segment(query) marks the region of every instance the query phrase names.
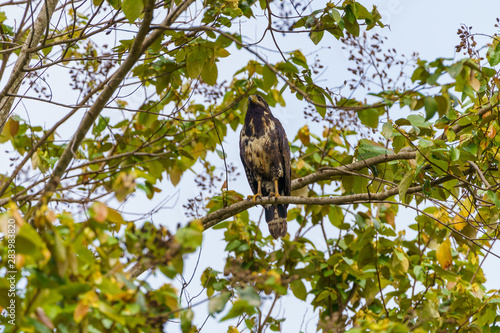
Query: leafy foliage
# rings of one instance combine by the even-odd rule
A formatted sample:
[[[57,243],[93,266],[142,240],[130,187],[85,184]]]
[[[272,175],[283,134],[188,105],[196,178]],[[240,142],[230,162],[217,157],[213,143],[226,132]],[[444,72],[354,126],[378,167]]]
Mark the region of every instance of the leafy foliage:
[[[35,125],[11,104],[19,86],[7,84],[0,93],[2,127],[0,141],[13,160],[9,170],[0,176],[0,229],[2,233],[0,307],[7,310],[11,301],[9,275],[15,276],[15,326],[7,315],[0,318],[7,331],[162,332],[177,324],[183,333],[202,330],[199,308],[206,307],[210,318],[231,331],[281,331],[287,320],[274,310],[279,298],[296,298],[318,311],[317,330],[324,332],[396,332],[457,331],[498,332],[499,290],[487,290],[482,265],[486,256],[499,256],[490,250],[498,237],[499,200],[499,80],[500,48],[497,35],[479,46],[469,27],[460,27],[457,52],[465,52],[460,60],[403,58],[394,50],[384,50],[384,38],[370,30],[384,27],[379,11],[357,2],[329,3],[298,16],[287,15],[291,9],[272,1],[209,0],[202,3],[176,1],[96,0],[64,4],[39,13],[39,18],[0,12],[3,39],[0,74],[12,82],[18,77],[33,90],[17,98],[67,107],[64,114],[48,128]],[[238,176],[236,167],[227,164],[223,141],[243,123],[249,94],[261,94],[272,107],[285,106],[295,99],[308,103],[304,114],[309,123],[290,136],[294,179],[292,197],[278,199],[294,205],[287,218],[296,231],[278,242],[261,232],[258,221],[246,211],[253,204],[227,185]],[[324,60],[312,60],[303,47],[284,54],[275,39],[275,34],[306,33],[313,44],[321,46],[328,34],[341,41],[352,55],[350,91],[347,96],[323,85],[318,75]],[[160,225],[150,217],[175,196],[171,194],[148,214],[138,217],[125,209],[125,204],[160,199],[168,182],[172,189],[189,180],[189,171],[197,175],[195,182],[206,200],[195,197],[184,207],[192,222],[176,227],[170,218]],[[185,263],[210,237],[211,229],[223,230],[225,251],[223,272],[204,266],[201,279],[204,301],[185,303]],[[281,59],[269,61],[236,26],[242,18],[262,25],[259,15],[266,13],[265,32],[271,34]],[[53,101],[43,82],[61,63],[75,95],[72,103]],[[396,225],[403,223],[399,207],[411,208],[417,215],[406,230],[396,232]],[[228,73],[222,64],[249,53],[253,57],[234,73]],[[15,256],[8,246],[10,220],[15,222]],[[109,32],[120,36],[112,46],[103,43]],[[71,128],[71,140],[61,140],[63,124]],[[19,65],[6,72],[7,62],[15,58]],[[130,96],[137,91],[145,91],[141,102]],[[402,69],[415,65],[407,81]],[[67,120],[78,115],[81,123],[76,127]],[[176,280],[184,281],[181,290],[176,290]],[[152,275],[162,281],[158,288]]]

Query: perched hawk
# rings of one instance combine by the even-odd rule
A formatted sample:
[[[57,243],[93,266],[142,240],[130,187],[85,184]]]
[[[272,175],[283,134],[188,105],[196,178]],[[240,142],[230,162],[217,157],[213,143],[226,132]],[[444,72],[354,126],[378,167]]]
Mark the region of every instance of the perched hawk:
[[[253,200],[260,196],[289,196],[291,192],[291,180],[290,151],[286,134],[279,120],[273,116],[267,102],[260,95],[251,95],[245,119],[245,123],[240,134],[240,156],[251,188],[254,194]],[[268,224],[270,233],[274,238],[283,237],[287,234],[287,210],[288,204],[280,204],[276,205],[265,205],[265,219]]]

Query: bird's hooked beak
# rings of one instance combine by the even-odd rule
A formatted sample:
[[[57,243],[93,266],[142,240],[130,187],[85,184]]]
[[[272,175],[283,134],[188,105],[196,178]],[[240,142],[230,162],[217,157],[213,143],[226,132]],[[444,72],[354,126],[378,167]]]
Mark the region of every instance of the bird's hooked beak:
[[[250,95],[248,99],[250,100],[248,101],[256,104],[260,104],[258,99],[257,96],[258,95]]]
[[[248,99],[250,103],[261,106],[262,107],[267,111],[269,111],[268,108],[267,104],[260,99],[259,96],[254,94],[255,95],[250,95]]]

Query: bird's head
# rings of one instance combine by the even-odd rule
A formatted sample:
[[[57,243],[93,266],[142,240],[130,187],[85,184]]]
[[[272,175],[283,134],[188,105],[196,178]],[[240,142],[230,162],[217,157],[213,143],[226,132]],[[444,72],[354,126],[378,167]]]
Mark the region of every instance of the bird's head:
[[[264,98],[262,96],[254,94],[249,96],[249,101],[250,105],[257,106],[263,108],[264,111],[270,112],[270,109],[268,104]]]

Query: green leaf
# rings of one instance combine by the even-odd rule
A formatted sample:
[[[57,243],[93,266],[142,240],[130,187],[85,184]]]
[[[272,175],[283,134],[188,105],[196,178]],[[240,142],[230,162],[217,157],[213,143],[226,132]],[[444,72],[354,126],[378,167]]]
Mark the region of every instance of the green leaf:
[[[492,43],[487,52],[486,56],[491,67],[498,65],[500,62],[500,44],[497,38],[494,38]]]
[[[293,55],[291,59],[294,63],[303,67],[307,69],[309,69],[309,65],[307,64],[307,60],[306,58],[300,50],[297,50],[293,52]]]
[[[408,272],[409,266],[409,261],[407,257],[399,250],[394,250],[394,255],[392,259],[392,269],[396,275],[404,275]]]
[[[439,96],[435,96],[434,98],[437,104],[437,111],[440,117],[446,115],[450,107],[450,101],[448,96],[437,95]]]
[[[242,300],[238,300],[236,301],[235,301],[232,307],[226,315],[219,321],[224,321],[233,318],[241,316],[241,315],[246,313],[251,315],[255,313],[256,312],[255,307],[249,305],[246,301]]]
[[[39,235],[33,227],[26,223],[20,227],[19,231],[16,236],[16,249],[17,253],[21,254],[32,255],[40,255],[40,248],[43,248],[44,244],[45,244]]]
[[[495,76],[497,72],[496,71],[495,69],[487,67],[482,67],[481,70],[483,74],[489,77],[491,77]]]
[[[353,5],[355,4],[347,4],[344,9],[345,13],[344,21],[347,23],[347,22],[352,23],[356,22],[356,15],[354,14],[354,10],[357,8]]]
[[[497,193],[491,190],[488,190],[487,193],[488,196],[497,207],[500,208],[500,201],[497,195]]]
[[[455,78],[459,75],[463,68],[463,64],[462,62],[458,62],[451,66],[447,69],[448,73],[454,78]]]
[[[344,21],[345,25],[345,28],[348,32],[354,36],[358,37],[360,32],[360,28],[358,23],[359,22],[355,21],[352,23],[347,20]]]
[[[409,120],[411,124],[412,125],[419,128],[427,128],[431,126],[431,123],[426,121],[425,120],[422,116],[418,115],[409,115],[407,118],[408,122]]]
[[[425,120],[428,120],[432,118],[436,113],[438,109],[438,105],[436,101],[433,97],[427,96],[424,101],[425,110],[426,112],[426,116]]]
[[[333,20],[337,23],[339,23],[341,20],[341,16],[338,10],[334,8],[331,8],[329,12],[329,14]]]
[[[263,89],[267,91],[271,89],[278,81],[277,78],[276,73],[272,71],[269,67],[265,65],[263,68]]]
[[[344,214],[342,208],[338,206],[330,206],[330,210],[328,216],[329,219],[333,226],[338,227],[343,223],[344,219]]]
[[[191,224],[187,226],[178,230],[175,236],[175,238],[178,242],[180,244],[189,252],[191,252],[201,245],[203,236],[202,234],[203,228],[199,228]]]
[[[216,149],[216,152],[221,159],[227,158],[227,156],[222,150]]]
[[[324,35],[324,30],[320,30],[322,31],[311,31],[310,36],[310,38],[316,46],[319,42],[320,42]]]
[[[218,69],[216,63],[211,64],[208,60],[203,67],[203,69],[201,72],[201,77],[203,81],[209,85],[213,86],[217,83],[218,73]]]
[[[374,128],[378,128],[379,120],[379,113],[376,109],[370,108],[371,109],[366,109],[358,111],[358,118],[360,119],[361,123],[369,127]]]
[[[201,47],[194,47],[192,51],[187,55],[186,60],[186,68],[188,76],[193,79],[197,78],[201,74],[204,65],[206,61],[206,54],[205,50]]]
[[[361,139],[357,151],[360,158],[361,159],[365,159],[385,154],[393,154],[393,152],[378,144],[370,140],[366,139]]]
[[[406,201],[405,199],[406,193],[413,180],[413,176],[414,176],[412,172],[407,172],[402,179],[399,186],[399,191],[400,201],[401,199],[404,203]]]
[[[194,317],[194,313],[191,308],[181,312],[181,327],[182,333],[187,333],[194,332],[191,330],[192,326],[192,321]]]
[[[211,314],[215,313],[219,313],[223,311],[227,303],[231,296],[231,292],[225,291],[219,295],[210,299],[208,309],[209,307],[209,313]]]
[[[238,239],[234,239],[236,240],[233,240],[226,246],[225,251],[227,251],[229,252],[234,250],[239,247],[242,243],[242,241]]]
[[[54,246],[53,253],[56,260],[56,261],[61,262],[65,262],[67,259],[67,254],[66,249],[64,245],[64,242],[57,229],[55,229],[54,232]]]
[[[116,309],[107,304],[102,301],[98,301],[98,308],[100,312],[113,321],[121,325],[125,325],[126,319],[118,314],[116,313]]]
[[[107,1],[115,10],[119,10],[121,6],[121,1],[119,0],[107,0]]]
[[[312,95],[311,98],[314,102],[320,104],[325,105],[326,101],[324,95],[322,94],[314,94],[316,95]],[[315,105],[317,112],[324,118],[326,114],[326,108],[322,106]]]
[[[261,305],[261,302],[260,297],[256,292],[253,287],[249,286],[250,285],[246,285],[243,287],[237,287],[236,289],[240,297],[240,299],[246,301],[250,306],[254,306],[257,307]]]
[[[371,15],[369,11],[362,5],[361,4],[356,2],[355,4],[354,2],[354,7],[356,14],[357,19],[367,19],[371,17]]]
[[[366,226],[366,222],[364,218],[359,214],[358,213],[354,215],[356,224],[361,228],[364,228]]]
[[[456,148],[452,147],[450,149],[450,155],[451,161],[458,161],[460,157],[460,150]]]
[[[392,125],[390,122],[386,122],[383,124],[382,131],[382,135],[383,135],[385,139],[389,140],[391,137],[394,130]]]
[[[141,14],[144,8],[144,4],[142,0],[123,0],[122,7],[122,9],[126,17],[130,23],[133,23]]]
[[[302,280],[298,279],[296,280],[294,280],[290,285],[290,287],[294,295],[299,299],[305,301],[307,297],[307,291],[305,286]]]
[[[218,48],[223,49],[221,48],[226,48],[232,44],[233,42],[233,40],[223,35],[220,35],[215,42],[215,46]]]
[[[57,292],[62,295],[66,297],[75,297],[81,294],[83,294],[92,289],[93,288],[89,285],[84,283],[71,283],[60,286],[58,289],[57,287]],[[98,286],[102,291],[101,287],[102,283]],[[117,288],[119,293],[122,289],[118,288]],[[110,281],[108,280],[103,280],[103,282],[106,281]]]
[[[279,62],[281,63],[277,63],[275,66],[276,69],[285,73],[298,73],[299,71],[296,66],[289,62]]]

